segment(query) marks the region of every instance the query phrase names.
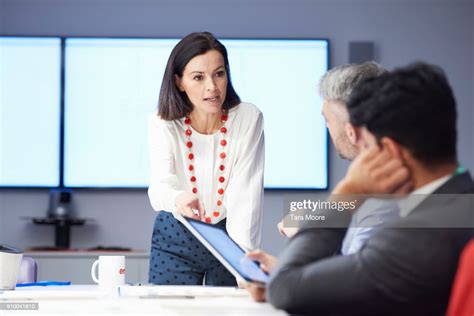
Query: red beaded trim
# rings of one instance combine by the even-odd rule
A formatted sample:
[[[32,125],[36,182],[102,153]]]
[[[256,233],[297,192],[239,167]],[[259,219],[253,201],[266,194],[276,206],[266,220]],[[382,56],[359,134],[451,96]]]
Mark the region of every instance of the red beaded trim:
[[[188,168],[190,175],[189,179],[191,183],[193,193],[197,194],[198,190],[196,184],[195,168],[192,162],[194,159],[194,155],[191,151],[193,146],[191,139],[192,131],[190,128],[191,124],[191,119],[187,116],[184,121],[186,128],[185,134],[187,137],[187,141],[184,143],[189,150],[188,154],[188,158],[190,161]],[[219,157],[221,160],[219,167],[220,174],[218,176],[218,182],[222,184],[225,182],[224,172],[225,168],[224,161],[227,156],[225,152],[223,151],[219,153]],[[217,206],[212,214],[214,218],[218,218],[221,214],[219,209],[223,204],[223,199],[225,190],[222,187],[217,190],[219,197],[216,204]],[[225,138],[228,130],[224,125],[220,129],[222,139],[221,139],[219,143],[223,150],[225,149],[228,144],[227,140]],[[228,119],[228,114],[221,114],[221,122],[225,124]],[[211,223],[212,221],[211,217],[207,216],[206,215],[205,220],[206,223]]]

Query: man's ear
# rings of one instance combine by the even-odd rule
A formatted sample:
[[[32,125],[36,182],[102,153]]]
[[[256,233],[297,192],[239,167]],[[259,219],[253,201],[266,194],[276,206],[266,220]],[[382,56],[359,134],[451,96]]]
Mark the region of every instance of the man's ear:
[[[357,131],[351,123],[347,122],[344,127],[345,129],[346,136],[347,136],[351,144],[355,146],[357,143],[359,139],[359,137]]]
[[[391,155],[396,158],[401,159],[403,158],[403,150],[399,143],[392,139],[388,137],[384,137],[381,139],[381,143],[383,148],[387,148]]]
[[[175,83],[178,88],[181,92],[184,92],[184,88],[182,87],[181,78],[177,75],[175,73]]]

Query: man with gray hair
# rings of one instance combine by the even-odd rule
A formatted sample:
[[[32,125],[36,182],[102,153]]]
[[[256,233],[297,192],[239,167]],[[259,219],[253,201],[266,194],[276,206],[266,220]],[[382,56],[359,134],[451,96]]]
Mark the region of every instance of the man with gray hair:
[[[375,62],[367,62],[362,64],[347,64],[336,67],[327,72],[320,80],[319,89],[320,94],[324,101],[323,106],[323,114],[334,145],[339,156],[344,159],[353,160],[359,152],[360,142],[360,138],[356,133],[354,128],[349,121],[349,117],[346,105],[355,86],[360,82],[366,79],[377,77],[387,72],[387,71]]]
[[[319,92],[324,101],[322,110],[332,141],[339,156],[344,159],[353,160],[359,153],[361,146],[361,138],[354,127],[349,121],[349,115],[346,105],[355,86],[365,79],[377,77],[387,72],[387,71],[375,62],[368,62],[360,64],[349,64],[338,66],[330,70],[321,78],[319,86]],[[361,207],[353,217],[349,228],[342,244],[341,253],[345,255],[357,252],[363,245],[373,232],[374,227],[381,225],[385,222],[399,217],[399,212],[397,204],[391,201],[383,200],[370,199]],[[284,226],[282,221],[278,226],[280,232],[284,235],[291,237],[297,232],[297,228]]]
[[[358,130],[349,122],[349,115],[346,105],[353,90],[359,83],[367,79],[378,77],[388,72],[374,61],[360,64],[347,64],[338,66],[325,73],[319,82],[319,92],[323,100],[322,112],[333,143],[337,152],[342,159],[354,160],[364,145]],[[353,215],[340,249],[343,256],[358,252],[375,231],[376,227],[381,225],[385,222],[400,218],[398,205],[394,202],[387,200],[368,199]],[[261,250],[257,250],[246,254],[252,259],[259,262],[262,269],[269,274],[277,264],[277,258]],[[265,301],[265,288],[249,285],[247,287],[255,301]],[[298,232],[298,227],[285,227],[283,219],[277,226],[281,234],[290,238]]]

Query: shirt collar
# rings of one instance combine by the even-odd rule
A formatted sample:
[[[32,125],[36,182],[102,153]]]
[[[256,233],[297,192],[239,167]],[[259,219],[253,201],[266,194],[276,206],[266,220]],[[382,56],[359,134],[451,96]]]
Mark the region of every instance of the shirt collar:
[[[408,197],[399,201],[398,201],[400,212],[400,217],[406,217],[418,206],[431,194],[444,184],[454,175],[450,174],[444,176],[433,181],[417,189],[408,195]]]

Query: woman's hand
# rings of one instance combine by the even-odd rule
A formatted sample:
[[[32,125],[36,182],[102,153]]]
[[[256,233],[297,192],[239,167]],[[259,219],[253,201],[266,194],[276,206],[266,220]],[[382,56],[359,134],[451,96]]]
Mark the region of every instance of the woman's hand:
[[[204,206],[200,200],[198,199],[196,195],[187,192],[183,192],[177,196],[175,201],[176,211],[177,212],[185,216],[199,220],[204,220],[205,216],[205,211]],[[197,215],[196,213],[194,210],[197,210]]]

